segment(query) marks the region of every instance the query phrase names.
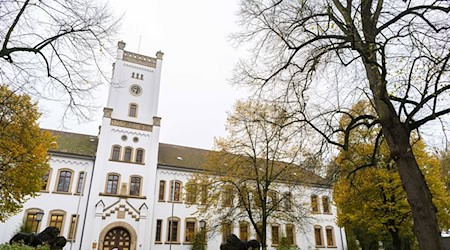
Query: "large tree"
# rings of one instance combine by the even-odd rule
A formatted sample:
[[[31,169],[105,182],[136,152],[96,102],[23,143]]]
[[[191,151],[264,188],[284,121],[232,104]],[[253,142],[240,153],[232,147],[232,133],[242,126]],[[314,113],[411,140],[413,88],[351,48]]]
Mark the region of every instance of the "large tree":
[[[67,106],[65,115],[75,114],[78,118],[88,119],[93,106],[89,101],[93,89],[105,79],[100,69],[101,61],[110,50],[111,40],[117,29],[117,21],[104,1],[76,0],[6,0],[0,2],[0,84],[7,85],[12,89],[25,93],[37,98],[46,98],[57,101],[63,101]]]
[[[339,177],[334,186],[334,200],[338,209],[338,223],[355,236],[364,248],[364,243],[376,242],[378,246],[378,241],[389,242],[397,249],[406,249],[406,244],[415,242],[412,232],[412,220],[410,207],[406,200],[406,196],[401,184],[396,165],[391,158],[386,143],[382,142],[376,153],[377,162],[372,162],[374,142],[380,128],[378,126],[367,129],[362,127],[352,133],[349,139],[352,143],[347,150],[341,150],[336,160],[339,171]],[[433,196],[433,202],[438,209],[438,220],[441,228],[450,228],[450,216],[448,208],[450,207],[450,198],[440,177],[440,164],[437,156],[428,153],[424,142],[416,138],[412,147],[420,168],[424,174]],[[360,102],[353,106],[352,114],[356,115],[363,113],[374,113],[373,109],[368,102]],[[350,120],[345,118],[340,121],[344,128]]]
[[[37,104],[32,102],[29,96],[16,94],[10,90],[5,86],[0,86],[0,221],[4,221],[10,216],[20,211],[23,203],[29,198],[35,196],[37,192],[41,190],[43,183],[42,178],[49,169],[47,150],[51,147],[54,142],[54,138],[47,132],[40,130],[37,120],[40,115],[37,110]]]
[[[436,119],[441,119],[450,112],[448,96],[450,88],[449,80],[450,40],[450,5],[449,1],[417,0],[412,1],[384,0],[301,0],[252,0],[241,2],[240,16],[242,31],[235,34],[236,41],[250,43],[252,54],[250,60],[242,62],[236,71],[235,82],[255,87],[260,97],[291,104],[290,112],[299,122],[307,124],[329,143],[347,150],[350,141],[339,142],[337,134],[344,134],[345,139],[359,126],[382,126],[378,138],[384,138],[389,148],[390,156],[395,162],[412,211],[414,232],[422,249],[443,249],[436,214],[436,210],[432,202],[432,196],[417,162],[410,143],[412,131],[416,131],[420,135],[419,128]],[[361,99],[371,100],[377,113],[354,116],[349,113],[352,104]],[[339,119],[343,114],[353,120],[344,128],[339,127]],[[377,139],[374,149],[380,145]]]
[[[306,226],[309,220],[309,208],[302,196],[307,188],[301,185],[323,185],[329,188],[320,177],[301,168],[296,164],[303,153],[302,142],[290,133],[297,131],[292,129],[290,122],[282,108],[254,101],[236,102],[234,113],[229,114],[227,121],[227,131],[229,135],[225,138],[216,139],[217,150],[210,154],[204,173],[195,175],[187,186],[188,195],[187,200],[191,199],[193,192],[193,188],[201,193],[201,205],[198,210],[202,217],[210,218],[209,224],[224,225],[224,230],[229,223],[244,221],[249,222],[260,240],[264,249],[266,248],[267,228],[271,223],[291,223],[297,226],[297,230],[301,230],[301,226]],[[199,187],[207,188],[208,195],[205,189]]]

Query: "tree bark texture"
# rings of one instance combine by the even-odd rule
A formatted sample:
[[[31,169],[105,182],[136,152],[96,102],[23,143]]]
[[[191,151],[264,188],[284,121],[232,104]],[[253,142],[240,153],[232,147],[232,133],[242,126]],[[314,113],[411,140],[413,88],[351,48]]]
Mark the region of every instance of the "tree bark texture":
[[[389,147],[392,159],[396,162],[403,187],[406,193],[408,202],[411,208],[414,223],[413,230],[418,240],[420,249],[426,250],[443,249],[443,244],[441,240],[439,227],[437,222],[436,209],[432,202],[432,195],[428,187],[424,177],[415,159],[410,143],[410,131],[407,125],[401,122],[393,106],[388,97],[386,88],[380,72],[370,62],[366,62],[365,66],[371,90],[373,94],[375,107],[380,119],[383,133]]]

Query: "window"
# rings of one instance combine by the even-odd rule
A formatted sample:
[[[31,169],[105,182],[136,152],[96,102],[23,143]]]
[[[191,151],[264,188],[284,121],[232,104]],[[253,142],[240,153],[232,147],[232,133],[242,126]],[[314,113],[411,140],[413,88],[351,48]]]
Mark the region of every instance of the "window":
[[[76,236],[76,232],[78,220],[78,215],[73,215],[71,216],[69,232],[68,236],[68,240],[74,240]]]
[[[71,182],[72,172],[68,170],[60,170],[59,175],[57,187],[57,190],[55,191],[62,192],[69,192]]]
[[[225,187],[223,192],[222,195],[222,206],[227,207],[232,207],[233,205],[233,197],[234,199],[233,193],[233,189],[230,187]]]
[[[115,174],[108,174],[106,190],[107,195],[108,194],[117,194],[118,185],[119,181],[119,175]]]
[[[158,219],[156,225],[156,231],[155,242],[161,242],[162,226],[162,220],[160,219]]]
[[[239,238],[244,241],[248,241],[249,239],[249,223],[247,222],[241,222],[239,225]]]
[[[253,197],[254,204],[256,208],[260,208],[262,205],[262,199],[258,191],[255,191],[252,193]]]
[[[287,224],[286,227],[286,238],[289,245],[291,246],[295,245],[295,230],[294,225],[290,224]]]
[[[129,107],[129,111],[128,116],[133,117],[137,117],[137,104],[130,104]]]
[[[319,209],[318,198],[316,195],[312,195],[311,198],[311,209],[313,213],[319,213]]]
[[[186,202],[189,203],[194,203],[196,202],[197,192],[197,185],[195,184],[187,184],[186,187]]]
[[[242,187],[239,194],[239,207],[248,207],[249,199],[248,194],[248,190],[244,187]]]
[[[208,186],[206,185],[202,185],[201,188],[201,202],[202,204],[206,204],[208,199]]]
[[[140,80],[143,80],[143,74],[140,75]]]
[[[272,242],[272,245],[278,245],[280,242],[280,238],[279,225],[278,225],[275,224],[271,226],[272,240],[271,238]]]
[[[323,246],[322,229],[322,227],[317,225],[315,226],[314,227],[315,242],[316,246]]]
[[[84,185],[85,173],[86,172],[81,172],[79,173],[79,177],[78,179],[76,193],[82,193]]]
[[[171,181],[170,196],[169,200],[171,201],[180,202],[181,190],[181,182],[179,181]]]
[[[224,243],[227,239],[228,235],[232,234],[232,224],[229,222],[222,222],[221,228],[222,230],[222,240]]]
[[[257,224],[257,229],[255,233],[256,233],[256,237],[258,242],[262,242],[262,239],[260,234],[258,233],[262,233],[262,223],[260,222],[258,223]]]
[[[179,228],[179,219],[177,218],[169,218],[168,223],[168,228],[167,241],[170,242],[178,242]]]
[[[120,155],[121,147],[116,145],[114,147],[113,145],[111,156],[111,160],[118,161],[120,160]]]
[[[164,200],[165,192],[165,184],[166,182],[162,180],[161,179],[159,187],[159,191],[158,200],[160,201],[164,201],[165,199]]]
[[[283,204],[284,208],[286,211],[290,211],[292,208],[292,196],[290,192],[286,192],[285,194],[284,192],[283,199],[284,199]]]
[[[132,76],[130,77],[135,78],[135,74],[136,73],[132,72]]]
[[[326,227],[326,232],[327,246],[330,247],[335,247],[336,245],[335,246],[334,236],[333,227],[329,226]]]
[[[278,193],[274,191],[270,191],[269,190],[268,195],[270,198],[270,203],[275,210],[279,209],[278,208],[278,204],[279,200],[278,197]]]
[[[39,222],[37,219],[37,212],[41,213],[44,211],[37,209],[31,209],[27,211],[25,219],[25,227],[30,230],[30,232],[38,233],[39,229]]]
[[[64,223],[65,212],[60,210],[56,210],[58,211],[51,211],[50,214],[49,222],[48,227],[55,227],[59,229],[60,231],[60,236],[63,235]]]
[[[130,195],[138,196],[140,195],[141,181],[141,177],[131,177],[130,182],[130,191],[129,189]]]
[[[48,188],[50,177],[51,170],[52,169],[48,170],[44,176],[42,178],[42,184],[43,182],[41,189],[42,190],[48,190]]]
[[[194,239],[196,224],[196,223],[195,219],[186,219],[185,230],[185,242],[192,243]]]
[[[135,162],[138,163],[143,163],[144,151],[143,149],[137,149],[136,151],[136,155]]]
[[[330,212],[330,204],[329,197],[325,196],[322,197],[323,213],[329,214]]]
[[[124,161],[127,162],[131,162],[132,152],[132,148],[128,147],[126,149],[125,147],[124,156]]]

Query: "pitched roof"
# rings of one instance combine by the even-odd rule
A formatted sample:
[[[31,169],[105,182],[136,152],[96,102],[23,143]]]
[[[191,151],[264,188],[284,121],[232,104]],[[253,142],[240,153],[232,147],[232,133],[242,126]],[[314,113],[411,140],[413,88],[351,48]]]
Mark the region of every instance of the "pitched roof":
[[[95,156],[97,149],[98,141],[98,137],[90,135],[74,133],[52,130],[45,130],[50,132],[55,138],[56,136],[57,148],[49,152],[54,152],[65,153],[73,155],[87,156],[91,157]]]
[[[183,168],[194,170],[197,169],[203,169],[203,166],[206,160],[207,154],[212,151],[201,149],[188,147],[161,143],[159,144],[158,163],[159,165]]]
[[[170,167],[188,170],[188,171],[197,170],[204,170],[204,165],[207,159],[209,153],[214,151],[177,145],[159,143],[158,164],[160,166]],[[91,135],[73,133],[53,130],[47,130],[57,137],[57,148],[50,152],[57,152],[66,154],[93,157],[96,153],[98,142],[98,137]],[[303,183],[308,184],[329,185],[329,183],[323,178],[300,167],[295,171],[304,178]]]

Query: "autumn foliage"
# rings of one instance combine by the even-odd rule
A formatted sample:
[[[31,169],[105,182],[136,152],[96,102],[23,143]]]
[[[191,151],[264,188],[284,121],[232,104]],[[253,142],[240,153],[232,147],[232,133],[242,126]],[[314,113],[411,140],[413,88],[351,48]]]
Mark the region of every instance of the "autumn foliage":
[[[370,243],[378,245],[378,241],[388,242],[398,249],[404,249],[405,244],[414,245],[415,239],[412,229],[412,214],[395,162],[391,159],[389,149],[381,137],[378,147],[374,148],[374,141],[379,132],[378,128],[368,129],[361,128],[349,138],[352,142],[348,151],[341,150],[336,160],[339,171],[339,178],[334,188],[334,200],[338,208],[338,223],[357,238],[362,246],[369,247]],[[450,197],[440,176],[440,166],[438,157],[428,152],[425,143],[420,139],[412,138],[413,152],[430,190],[433,195],[433,202],[437,209],[438,222],[441,228],[446,230],[450,225]],[[354,106],[353,112],[370,112],[371,106],[366,102],[360,102]],[[343,118],[342,123],[347,122]]]
[[[37,122],[40,115],[37,109],[37,104],[32,102],[29,96],[18,94],[10,90],[5,86],[0,86],[0,221],[4,221],[10,216],[18,212],[21,208],[23,203],[29,198],[35,196],[42,186],[42,177],[49,168],[47,152],[54,140],[50,133],[41,131]]]

